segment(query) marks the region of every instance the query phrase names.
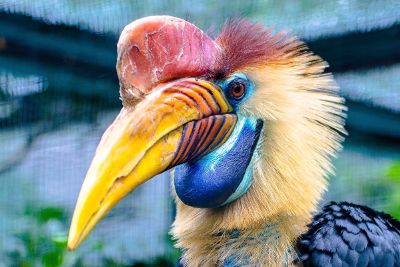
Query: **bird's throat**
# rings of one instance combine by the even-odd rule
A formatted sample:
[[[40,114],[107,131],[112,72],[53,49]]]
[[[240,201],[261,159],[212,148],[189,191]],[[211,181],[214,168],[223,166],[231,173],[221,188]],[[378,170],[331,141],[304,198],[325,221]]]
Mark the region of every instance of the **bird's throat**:
[[[289,266],[292,261],[292,257],[291,253],[293,250],[291,244],[288,244],[286,248],[281,251],[277,251],[276,248],[281,246],[281,240],[282,236],[277,225],[271,225],[265,226],[265,229],[255,230],[235,230],[223,233],[223,235],[227,235],[227,241],[230,245],[225,249],[232,249],[232,253],[220,265],[226,267],[239,266],[261,266],[265,265],[272,266],[266,263],[266,258],[269,258],[268,263],[274,262],[275,263],[281,263],[280,266]],[[254,252],[257,252],[256,256]]]
[[[253,225],[254,228],[248,228],[229,230],[222,230],[216,231],[216,224],[219,224],[214,219],[210,211],[208,211],[208,217],[205,217],[207,212],[203,209],[195,209],[188,207],[182,203],[178,203],[178,215],[173,227],[172,231],[177,240],[177,246],[183,250],[183,261],[189,266],[224,266],[228,267],[251,266],[291,266],[295,256],[293,245],[297,237],[304,231],[306,223],[303,218],[278,216],[263,224]],[[185,214],[189,214],[187,208],[193,209],[191,214],[192,218],[181,218],[180,213],[183,207]],[[204,219],[199,222],[201,217]]]
[[[232,202],[240,197],[247,192],[252,182],[252,175],[253,166],[250,164],[254,156],[255,152],[263,126],[263,121],[255,118],[248,118],[238,115],[238,121],[232,133],[224,144],[210,153],[197,160],[187,162],[176,167],[173,174],[174,189],[181,201],[190,206],[200,208],[215,208],[220,207]]]

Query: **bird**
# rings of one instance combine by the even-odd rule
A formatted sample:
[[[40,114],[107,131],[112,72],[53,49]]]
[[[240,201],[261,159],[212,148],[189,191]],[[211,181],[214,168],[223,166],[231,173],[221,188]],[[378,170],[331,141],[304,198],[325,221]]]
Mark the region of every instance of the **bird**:
[[[76,249],[96,225],[121,199],[143,183],[163,172],[170,172],[172,194],[176,203],[176,216],[171,229],[176,245],[183,252],[178,266],[400,266],[400,223],[389,215],[358,205],[346,202],[330,202],[319,211],[319,204],[328,184],[328,176],[334,173],[332,159],[337,156],[346,133],[345,126],[346,106],[332,75],[327,70],[328,64],[308,48],[306,44],[288,32],[278,32],[259,23],[254,23],[242,18],[228,19],[214,39],[190,22],[179,18],[164,15],[146,17],[133,21],[123,29],[117,44],[117,71],[122,109],[101,139],[80,191],[72,219],[68,239],[68,249]]]

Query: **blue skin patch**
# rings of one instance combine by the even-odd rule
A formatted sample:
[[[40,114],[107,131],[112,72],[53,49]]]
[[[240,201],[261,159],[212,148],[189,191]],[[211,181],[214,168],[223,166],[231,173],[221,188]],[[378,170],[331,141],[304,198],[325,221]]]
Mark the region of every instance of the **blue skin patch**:
[[[255,149],[263,126],[263,121],[255,118],[244,117],[238,114],[238,120],[234,130],[228,139],[222,146],[201,158],[195,161],[185,163],[176,167],[174,173],[174,184],[176,193],[182,202],[189,206],[201,208],[214,208],[222,206],[231,202],[243,195],[250,187],[252,180],[252,166],[249,167]],[[226,80],[218,83],[225,92],[234,110],[250,95],[254,87],[244,74],[238,73]],[[228,87],[232,81],[237,81],[238,79],[246,85],[246,95],[239,100],[230,97]]]
[[[238,122],[232,134],[222,146],[198,160],[193,162],[188,162],[180,165],[175,168],[174,177],[174,183],[176,192],[181,201],[187,205],[200,208],[215,208],[226,204],[234,200],[244,194],[250,186],[251,182],[251,168],[248,168],[250,162],[255,148],[256,147],[263,124],[261,120],[239,117]]]

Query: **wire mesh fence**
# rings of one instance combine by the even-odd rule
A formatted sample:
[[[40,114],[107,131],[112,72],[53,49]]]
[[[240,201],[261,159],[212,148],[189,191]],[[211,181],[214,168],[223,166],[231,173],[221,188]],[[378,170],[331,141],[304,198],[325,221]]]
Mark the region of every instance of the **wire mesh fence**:
[[[140,187],[120,203],[105,219],[77,252],[71,253],[65,250],[66,232],[80,187],[101,135],[119,111],[118,86],[115,74],[105,74],[104,70],[114,69],[115,51],[104,53],[115,47],[117,35],[125,24],[142,16],[163,13],[188,18],[206,29],[214,25],[218,28],[229,16],[240,15],[279,28],[289,28],[301,36],[311,40],[384,28],[397,27],[400,17],[398,1],[333,1],[323,6],[319,1],[245,1],[224,2],[220,1],[89,1],[0,1],[0,13],[8,18],[0,21],[0,56],[0,214],[0,265],[19,266],[25,262],[33,262],[33,266],[58,264],[64,266],[90,266],[126,264],[163,257],[168,261],[176,256],[168,232],[174,216],[174,206],[170,191],[168,174],[164,174]],[[331,184],[323,202],[331,200],[346,200],[369,205],[400,217],[400,184],[396,172],[400,156],[400,132],[396,132],[400,109],[399,84],[400,70],[395,58],[394,62],[364,70],[352,70],[335,74],[351,109],[353,123],[343,151],[334,162],[337,172],[331,179]],[[72,57],[65,58],[47,52],[46,44],[36,52],[30,50],[20,54],[17,46],[10,48],[10,44],[28,41],[40,48],[46,34],[39,31],[24,31],[21,14],[35,19],[28,23],[39,23],[38,28],[53,25],[61,32],[68,32],[77,43],[82,41],[75,32],[88,32],[108,44],[97,51],[94,46],[75,45],[57,35],[51,36],[52,44],[60,46],[60,50],[83,58],[95,55],[87,60],[98,72],[78,65],[80,61]],[[21,40],[9,37],[10,23],[20,30]],[[78,28],[67,30],[65,24]],[[381,52],[380,47],[375,47],[376,54]],[[47,57],[36,57],[39,52]],[[371,134],[370,127],[377,130]]]

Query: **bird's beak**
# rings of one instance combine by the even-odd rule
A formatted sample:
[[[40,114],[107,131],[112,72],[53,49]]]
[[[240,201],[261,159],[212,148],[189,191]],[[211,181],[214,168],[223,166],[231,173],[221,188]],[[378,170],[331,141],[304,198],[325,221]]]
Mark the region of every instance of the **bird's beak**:
[[[82,186],[71,223],[68,241],[68,249],[74,249],[81,243],[103,216],[125,196],[141,184],[158,174],[177,165],[197,158],[211,151],[220,145],[228,138],[236,123],[236,116],[231,114],[232,110],[221,89],[213,83],[198,79],[182,79],[157,88],[135,107],[125,107],[104,134],[101,140]]]

